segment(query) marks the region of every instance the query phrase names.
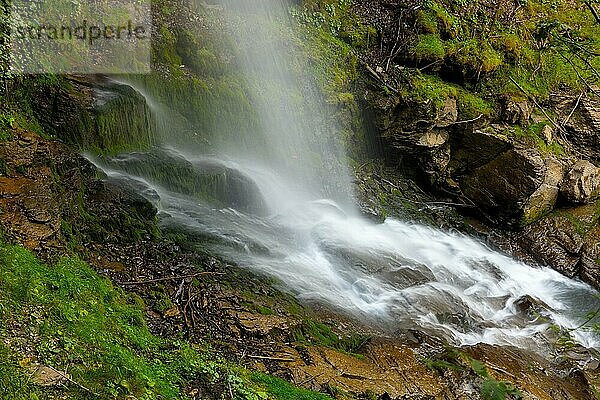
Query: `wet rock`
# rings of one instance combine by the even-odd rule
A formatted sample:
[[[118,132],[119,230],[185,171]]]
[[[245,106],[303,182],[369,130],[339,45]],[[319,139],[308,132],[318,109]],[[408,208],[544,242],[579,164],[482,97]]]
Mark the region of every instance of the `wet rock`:
[[[522,243],[530,253],[540,262],[551,266],[566,276],[573,277],[577,276],[579,272],[579,255],[584,243],[584,239],[573,222],[573,221],[562,215],[557,215],[545,218],[534,223],[525,228],[521,235],[522,239]]]
[[[141,177],[158,186],[177,192],[209,201],[220,207],[231,207],[246,212],[257,214],[262,214],[266,212],[266,204],[256,183],[241,171],[227,166],[219,162],[208,159],[189,160],[172,150],[156,149],[150,152],[123,154],[106,160],[109,166],[125,172],[135,176]]]
[[[378,398],[398,399],[403,398],[453,398],[450,391],[436,373],[426,368],[412,349],[403,345],[380,339],[376,339],[365,345],[360,359],[352,355],[340,352],[330,348],[311,346],[304,351],[301,356],[295,348],[289,348],[285,350],[295,361],[285,363],[285,367],[293,377],[295,382],[305,382],[305,386],[318,390],[329,385],[334,385],[343,390],[359,394],[367,392],[376,394]]]
[[[524,295],[517,299],[514,303],[514,305],[518,312],[526,315],[530,317],[537,316],[543,313],[544,309],[545,311],[551,308],[546,304],[541,301],[536,299],[529,295]]]
[[[136,240],[145,235],[154,235],[156,208],[137,193],[97,180],[95,167],[73,150],[58,142],[44,139],[33,133],[25,131],[13,131],[13,139],[0,143],[0,158],[5,162],[8,174],[0,179],[0,226],[16,241],[31,249],[45,249],[56,248],[76,234],[79,240],[93,237],[101,241],[120,240]]]
[[[553,208],[556,202],[559,190],[558,185],[562,177],[562,165],[554,158],[547,156],[542,156],[536,149],[510,149],[488,163],[475,170],[460,181],[460,186],[464,194],[484,211],[493,220],[498,219],[514,225],[518,224],[526,225],[534,221]]]
[[[587,235],[583,244],[580,267],[580,271],[582,279],[600,289],[600,226],[596,225]]]
[[[567,139],[571,142],[580,154],[596,163],[600,162],[600,99],[593,95],[588,96],[584,96],[572,117],[565,126]],[[573,98],[563,108],[566,116],[571,112],[577,99]]]
[[[562,371],[557,371],[555,366],[551,365],[549,361],[539,355],[523,350],[507,347],[492,346],[484,344],[479,344],[468,348],[466,352],[474,358],[483,362],[491,376],[496,380],[512,382],[524,395],[523,399],[556,400],[591,399],[591,389],[587,380],[572,363],[567,363]]]
[[[499,134],[504,128],[492,126],[484,130],[475,129],[471,127],[466,127],[461,130],[460,134],[454,135],[451,142],[452,158],[450,163],[451,175],[459,178],[490,162],[505,152],[513,148],[512,143],[508,140],[506,136]]]
[[[560,186],[561,195],[570,202],[575,203],[588,203],[600,197],[600,169],[588,161],[579,161],[571,169]]]

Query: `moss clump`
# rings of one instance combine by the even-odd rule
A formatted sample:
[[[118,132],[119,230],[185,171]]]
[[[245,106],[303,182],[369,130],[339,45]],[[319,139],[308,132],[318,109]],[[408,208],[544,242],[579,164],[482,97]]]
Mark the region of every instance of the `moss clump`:
[[[436,34],[426,34],[424,35],[419,35],[415,44],[411,48],[410,52],[413,59],[418,62],[426,62],[428,63],[443,60],[446,54],[446,51],[444,43]]]
[[[407,98],[420,103],[430,102],[435,111],[440,110],[448,98],[452,98],[456,99],[460,119],[469,119],[476,118],[480,116],[488,117],[492,115],[494,111],[493,105],[486,100],[456,84],[446,82],[437,76],[413,72],[409,75],[405,75],[405,80],[410,84],[402,86],[402,95]]]

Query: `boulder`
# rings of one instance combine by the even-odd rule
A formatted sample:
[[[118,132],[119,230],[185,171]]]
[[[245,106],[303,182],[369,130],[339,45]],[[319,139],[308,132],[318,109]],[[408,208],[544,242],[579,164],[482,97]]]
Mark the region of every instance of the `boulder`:
[[[550,216],[542,219],[526,227],[523,232],[519,235],[521,239],[521,245],[539,262],[550,266],[559,272],[571,278],[576,277],[579,272],[579,255],[584,244],[584,239],[572,220],[561,214]]]
[[[557,199],[559,191],[558,187],[563,175],[563,166],[559,161],[551,156],[543,155],[535,149],[519,149],[513,148],[501,154],[497,157],[466,175],[459,181],[462,192],[487,215],[492,219],[497,219],[511,225],[527,225],[553,209]]]
[[[598,212],[600,206],[600,202],[597,203],[558,209],[525,228],[514,237],[516,244],[536,261],[549,266],[566,276],[573,278],[577,277],[600,289],[600,228]]]
[[[586,204],[600,197],[600,169],[588,161],[581,161],[576,163],[569,172],[560,186],[561,195],[567,200],[573,203]]]
[[[600,289],[600,225],[596,225],[587,235],[583,244],[580,267],[581,278],[595,287]]]

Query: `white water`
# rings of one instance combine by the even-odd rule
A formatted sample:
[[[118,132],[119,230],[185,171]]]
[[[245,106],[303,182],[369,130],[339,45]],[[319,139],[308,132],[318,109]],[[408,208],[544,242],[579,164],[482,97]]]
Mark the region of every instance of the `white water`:
[[[500,343],[526,347],[539,346],[551,323],[573,329],[585,321],[585,314],[600,306],[595,292],[588,285],[566,278],[549,268],[533,268],[494,251],[466,236],[390,219],[379,225],[357,216],[350,197],[351,185],[335,136],[324,128],[323,106],[314,90],[303,90],[288,60],[289,50],[279,41],[274,27],[285,22],[286,4],[278,0],[222,0],[237,49],[238,66],[247,78],[255,106],[263,119],[261,132],[229,132],[210,157],[192,150],[190,154],[173,148],[163,149],[164,165],[150,164],[147,168],[169,170],[172,158],[187,163],[200,172],[209,161],[236,171],[253,181],[267,208],[258,216],[177,192],[167,182],[156,180],[154,175],[138,168],[132,173],[127,157],[95,162],[111,176],[144,192],[159,207],[162,224],[169,229],[181,229],[203,238],[202,245],[242,266],[277,278],[285,289],[308,301],[316,301],[385,329],[418,328],[444,337],[457,344]],[[577,328],[572,334],[578,342],[587,347],[600,348],[600,338],[594,333]],[[526,296],[531,296],[540,315],[520,310],[516,303]],[[260,137],[269,145],[261,150],[244,145],[248,136]],[[158,105],[149,98],[149,103],[164,113],[169,105]],[[177,135],[173,130],[162,136]]]

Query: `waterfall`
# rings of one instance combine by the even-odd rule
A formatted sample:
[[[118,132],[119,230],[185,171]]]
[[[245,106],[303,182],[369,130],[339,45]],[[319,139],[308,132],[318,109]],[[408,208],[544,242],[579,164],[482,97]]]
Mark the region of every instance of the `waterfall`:
[[[224,128],[208,155],[172,140],[179,128],[164,123],[163,146],[145,154],[133,154],[93,161],[111,177],[141,190],[157,205],[163,228],[186,231],[203,238],[202,246],[238,264],[277,279],[280,287],[309,302],[317,302],[390,331],[415,327],[443,337],[457,344],[498,343],[527,347],[537,346],[544,342],[550,325],[575,329],[585,320],[585,313],[600,307],[596,292],[586,284],[569,279],[548,268],[534,268],[498,253],[470,237],[391,219],[378,225],[361,217],[354,211],[351,180],[337,133],[327,122],[326,109],[317,91],[297,73],[297,57],[291,44],[284,42],[277,30],[287,26],[287,3],[279,0],[220,0],[229,24],[227,29],[235,46],[236,67],[245,78],[261,129],[234,131]],[[571,335],[583,346],[600,347],[600,337],[592,332],[577,328]],[[154,110],[161,109],[157,118],[163,121],[170,104],[157,104],[139,84],[128,83],[146,96]],[[187,184],[206,188],[181,187]]]

